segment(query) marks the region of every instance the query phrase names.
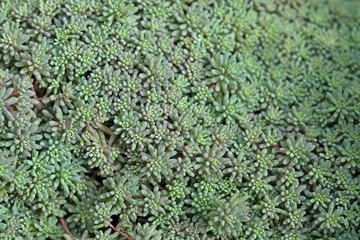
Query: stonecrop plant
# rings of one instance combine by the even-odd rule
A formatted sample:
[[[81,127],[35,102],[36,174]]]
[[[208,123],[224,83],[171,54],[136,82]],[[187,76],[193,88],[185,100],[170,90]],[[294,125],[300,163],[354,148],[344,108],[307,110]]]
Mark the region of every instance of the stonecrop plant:
[[[107,240],[112,239],[145,240],[360,240],[360,0],[0,0],[0,240]]]

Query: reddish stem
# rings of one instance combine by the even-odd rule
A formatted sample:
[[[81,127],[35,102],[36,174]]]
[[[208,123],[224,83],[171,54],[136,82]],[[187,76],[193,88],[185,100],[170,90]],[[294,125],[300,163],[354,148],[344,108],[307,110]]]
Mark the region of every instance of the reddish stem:
[[[11,110],[9,106],[6,106],[6,109],[11,113],[9,114],[14,115],[12,110]]]
[[[40,80],[36,80],[33,86],[35,89],[37,85],[38,85],[39,81]]]
[[[131,238],[124,233],[114,227],[110,222],[105,219],[104,220],[110,227],[111,228],[115,231],[117,232],[122,236],[129,240],[133,240]]]
[[[64,219],[65,218],[60,218],[60,221],[66,233],[74,240],[79,240],[73,236],[68,228],[66,223]]]
[[[37,79],[31,88],[31,90],[35,92],[35,89],[39,81]]]
[[[33,96],[35,97],[31,97],[36,100],[41,101],[44,99],[41,97],[40,98],[36,96]]]
[[[215,88],[215,87],[217,83],[211,83],[213,84],[209,85],[209,89],[211,89]]]
[[[17,91],[17,89],[14,89],[13,91],[7,99],[11,98]]]
[[[14,46],[13,45],[13,50],[17,52],[18,53],[20,53],[20,51]]]
[[[111,152],[111,147],[107,145],[102,147],[104,149],[110,150]]]
[[[280,152],[280,147],[277,145],[273,145],[274,148],[279,152]]]

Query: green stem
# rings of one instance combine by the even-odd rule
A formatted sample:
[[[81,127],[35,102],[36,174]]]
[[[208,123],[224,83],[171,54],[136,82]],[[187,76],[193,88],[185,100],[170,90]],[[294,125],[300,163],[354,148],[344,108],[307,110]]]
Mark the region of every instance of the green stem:
[[[111,136],[111,135],[115,134],[114,133],[111,129],[104,125],[100,123],[97,123],[97,125],[99,128],[101,130],[105,133]]]
[[[30,80],[33,74],[33,71],[32,71],[28,73],[28,77]]]

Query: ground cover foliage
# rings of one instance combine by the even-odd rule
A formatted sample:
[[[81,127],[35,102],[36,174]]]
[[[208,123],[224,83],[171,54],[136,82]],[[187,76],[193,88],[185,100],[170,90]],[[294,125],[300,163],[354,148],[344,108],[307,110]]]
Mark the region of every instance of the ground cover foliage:
[[[360,239],[360,126],[360,2],[356,0],[166,0],[22,0],[0,0],[0,239],[102,239],[163,240],[268,239]]]

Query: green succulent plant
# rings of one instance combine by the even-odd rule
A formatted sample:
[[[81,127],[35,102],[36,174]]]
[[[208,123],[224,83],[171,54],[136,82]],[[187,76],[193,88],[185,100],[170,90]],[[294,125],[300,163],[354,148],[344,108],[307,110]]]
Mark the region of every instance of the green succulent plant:
[[[1,0],[0,5],[0,239],[9,240],[56,239],[79,240],[108,239],[189,240],[360,239],[359,225],[360,169],[360,30],[360,2],[356,0],[313,0],[301,1],[163,0]]]

